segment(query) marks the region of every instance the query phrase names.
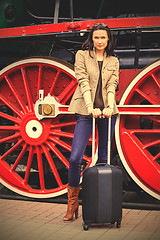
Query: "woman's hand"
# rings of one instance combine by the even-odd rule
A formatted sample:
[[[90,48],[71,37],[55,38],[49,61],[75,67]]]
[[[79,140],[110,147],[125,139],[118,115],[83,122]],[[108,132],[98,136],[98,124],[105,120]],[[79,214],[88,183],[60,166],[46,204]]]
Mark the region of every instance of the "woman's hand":
[[[109,106],[109,107],[103,109],[103,110],[102,112],[99,108],[95,108],[95,110],[92,106],[88,106],[88,109],[87,107],[89,115],[93,115],[94,118],[99,118],[97,117],[102,118],[100,117],[106,118],[104,117],[110,118],[112,116],[113,112],[113,108]]]
[[[94,118],[99,118],[97,117],[101,118],[102,117],[102,113],[100,109],[99,108],[95,108],[95,110],[94,108],[92,114]]]
[[[93,106],[92,105],[87,107],[88,113],[90,115],[94,114],[93,113]]]
[[[89,106],[88,108],[88,112],[91,116],[92,114],[94,118],[100,117],[101,119],[102,114],[101,110],[99,108],[95,108],[95,109],[91,106]]]
[[[113,112],[113,108],[109,106],[109,107],[103,109],[102,113],[102,117],[105,118],[105,117],[110,118],[112,116]]]

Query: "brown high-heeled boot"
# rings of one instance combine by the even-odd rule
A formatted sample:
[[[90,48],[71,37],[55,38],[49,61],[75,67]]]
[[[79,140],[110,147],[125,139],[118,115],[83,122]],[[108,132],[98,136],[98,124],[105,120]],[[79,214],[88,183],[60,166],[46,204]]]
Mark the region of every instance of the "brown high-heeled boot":
[[[74,187],[68,186],[68,199],[67,212],[63,219],[65,220],[63,221],[71,221],[73,218],[74,213],[75,213],[75,217],[77,220],[78,216],[78,207],[79,209],[78,197],[80,189],[80,185],[79,187]]]

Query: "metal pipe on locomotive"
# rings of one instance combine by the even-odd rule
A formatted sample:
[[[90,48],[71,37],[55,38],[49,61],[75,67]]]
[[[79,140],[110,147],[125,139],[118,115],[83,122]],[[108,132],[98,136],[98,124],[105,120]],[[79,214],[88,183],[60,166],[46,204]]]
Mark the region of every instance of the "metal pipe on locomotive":
[[[120,78],[119,89],[116,94],[116,99],[119,103],[120,115],[117,120],[112,155],[112,164],[119,164],[123,170],[127,187],[135,182],[137,186],[155,198],[160,199],[160,104],[160,17],[155,13],[151,16],[125,16],[110,18],[107,14],[107,6],[112,6],[111,1],[95,1],[95,7],[93,1],[89,0],[84,3],[93,5],[88,16],[88,10],[82,14],[84,10],[79,11],[79,6],[84,4],[83,1],[63,1],[57,0],[53,1],[47,0],[51,7],[47,8],[42,1],[23,1],[5,0],[0,2],[0,57],[0,144],[0,183],[17,193],[28,197],[41,198],[55,197],[66,193],[69,158],[76,120],[74,114],[68,113],[68,105],[77,85],[73,67],[75,54],[86,38],[89,31],[96,22],[105,22],[112,30],[116,44],[115,55],[120,59]],[[95,164],[92,160],[91,153],[91,137],[83,159],[82,170]],[[52,16],[38,16],[36,10],[40,13],[52,11]],[[98,144],[96,135],[96,149]],[[97,15],[93,17],[95,10]],[[74,13],[78,14],[76,19]]]

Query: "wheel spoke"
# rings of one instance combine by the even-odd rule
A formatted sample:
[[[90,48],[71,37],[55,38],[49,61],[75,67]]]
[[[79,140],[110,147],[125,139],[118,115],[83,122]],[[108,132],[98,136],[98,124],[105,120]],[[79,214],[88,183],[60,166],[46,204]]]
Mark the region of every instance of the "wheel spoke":
[[[156,161],[160,158],[160,151],[157,155],[156,154],[154,158],[153,156],[153,161],[157,162]]]
[[[75,126],[76,122],[76,121],[71,122],[73,121],[65,123],[52,124],[51,127],[52,128],[60,128],[64,127]]]
[[[60,131],[53,130],[55,131],[50,130],[52,131],[50,131],[51,135],[61,136],[67,138],[72,138],[73,140],[74,134]]]
[[[2,112],[0,112],[0,117],[4,118],[16,123],[20,124],[20,119],[14,117],[9,115]]]
[[[84,160],[89,163],[90,161],[91,163],[91,158],[88,157],[84,155],[83,157],[83,161]]]
[[[28,180],[31,168],[31,166],[33,158],[33,146],[30,146],[29,154],[28,159],[26,170],[24,181],[24,184],[27,185],[28,184]]]
[[[27,98],[29,110],[33,112],[34,110],[33,106],[33,102],[30,89],[28,83],[26,73],[23,67],[21,67],[22,78],[23,80],[24,85]]]
[[[147,144],[146,143],[144,148],[146,148],[146,149],[150,147],[152,147],[158,145],[160,146],[160,140],[155,140],[157,141],[153,141]]]
[[[125,129],[125,132],[126,130],[129,134],[129,132],[134,134],[139,133],[146,133],[151,134],[152,133],[157,134],[155,133],[160,133],[160,129]]]
[[[156,118],[154,117],[156,116],[145,116],[145,118],[152,121],[160,124],[160,119]]]
[[[59,139],[51,137],[49,137],[49,139],[57,144],[67,150],[71,152],[71,146],[63,141],[62,141]]]
[[[58,145],[71,152],[72,147],[59,139],[54,138],[50,137],[49,139],[54,142]],[[90,162],[91,160],[92,159],[84,155],[83,158],[85,161]]]
[[[52,93],[54,89],[58,79],[61,72],[58,68],[58,70],[56,74],[55,78],[50,89],[49,93],[52,94]]]
[[[160,84],[157,79],[153,73],[151,73],[151,76],[153,80],[154,80],[160,90]]]
[[[4,130],[11,131],[11,130],[15,131],[20,129],[20,127],[18,126],[0,126],[0,130]]]
[[[142,96],[142,97],[153,105],[156,105],[156,102],[152,100],[152,99],[139,89],[134,90],[138,93],[140,93],[138,94]]]
[[[42,69],[43,71],[42,65],[39,66],[38,77],[37,90],[37,101],[39,98],[39,90],[42,89]]]
[[[63,155],[55,146],[52,142],[48,142],[46,143],[49,147],[61,161],[69,170],[69,163]]]
[[[40,152],[40,150],[38,146],[36,148],[37,156],[38,168],[39,172],[39,176],[41,189],[43,192],[45,190],[44,175],[43,167],[42,156]]]
[[[22,117],[22,112],[19,111],[14,105],[7,101],[6,97],[5,99],[1,94],[0,97],[1,101],[7,105],[10,109],[20,117]]]
[[[4,154],[1,156],[1,159],[3,159],[12,152],[21,144],[23,140],[22,139],[20,140],[12,147]]]
[[[42,145],[42,148],[45,154],[47,160],[49,164],[53,174],[60,188],[61,187],[63,186],[63,185],[61,181],[60,177],[57,170],[52,158],[47,148],[45,147],[47,146]]]
[[[6,137],[2,139],[0,139],[0,143],[2,143],[13,140],[19,137],[20,135],[20,133],[16,133],[11,136]]]
[[[77,84],[77,83],[72,81],[65,89],[57,98],[58,102],[62,102],[60,103],[65,104],[68,99],[70,98],[73,93],[75,89],[75,87]]]
[[[8,87],[9,86],[11,90],[18,102],[25,114],[26,113],[27,113],[26,105],[25,105],[20,96],[16,90],[8,77],[9,76],[5,76],[6,82],[8,83]]]
[[[19,163],[22,159],[26,151],[27,145],[26,143],[25,143],[18,157],[17,158],[17,159],[11,169],[12,171],[16,171],[15,170],[17,167]]]

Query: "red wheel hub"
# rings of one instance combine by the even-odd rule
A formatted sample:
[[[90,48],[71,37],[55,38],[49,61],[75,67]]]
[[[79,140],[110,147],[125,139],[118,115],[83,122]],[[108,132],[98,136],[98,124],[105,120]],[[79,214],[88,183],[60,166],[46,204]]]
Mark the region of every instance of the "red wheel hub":
[[[26,115],[22,118],[22,122],[20,127],[20,131],[22,139],[28,144],[35,146],[37,146],[43,144],[47,139],[49,134],[49,130],[51,125],[50,122],[52,121],[41,122],[36,118],[34,113],[31,113]]]

